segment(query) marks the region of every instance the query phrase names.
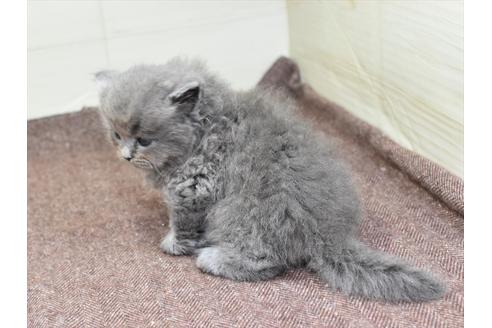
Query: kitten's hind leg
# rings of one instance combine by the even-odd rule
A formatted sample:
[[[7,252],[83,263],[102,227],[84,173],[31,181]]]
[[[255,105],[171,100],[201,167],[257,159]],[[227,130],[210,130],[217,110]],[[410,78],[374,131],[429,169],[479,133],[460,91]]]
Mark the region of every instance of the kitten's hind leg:
[[[258,259],[239,252],[234,249],[220,246],[213,246],[204,248],[200,250],[196,263],[197,267],[204,272],[214,275],[220,276],[234,280],[247,281],[266,280],[274,277],[285,271],[284,267],[276,265],[265,259]]]

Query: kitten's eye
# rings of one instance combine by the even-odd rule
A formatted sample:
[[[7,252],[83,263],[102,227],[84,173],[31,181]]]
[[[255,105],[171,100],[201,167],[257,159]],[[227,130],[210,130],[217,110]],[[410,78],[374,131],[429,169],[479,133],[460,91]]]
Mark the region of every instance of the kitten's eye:
[[[115,131],[114,134],[115,138],[118,140],[122,139],[121,138],[119,134]]]
[[[137,138],[137,140],[138,144],[139,144],[144,147],[145,147],[151,144],[152,142],[152,140],[141,138]]]

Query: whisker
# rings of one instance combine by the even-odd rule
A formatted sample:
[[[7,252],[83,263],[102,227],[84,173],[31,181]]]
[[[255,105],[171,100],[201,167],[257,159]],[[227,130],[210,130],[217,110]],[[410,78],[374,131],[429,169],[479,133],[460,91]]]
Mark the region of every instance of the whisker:
[[[139,158],[138,160],[145,164],[150,165],[150,166],[155,172],[159,177],[163,178],[165,177],[164,175],[159,169],[156,165],[149,160],[145,158]]]

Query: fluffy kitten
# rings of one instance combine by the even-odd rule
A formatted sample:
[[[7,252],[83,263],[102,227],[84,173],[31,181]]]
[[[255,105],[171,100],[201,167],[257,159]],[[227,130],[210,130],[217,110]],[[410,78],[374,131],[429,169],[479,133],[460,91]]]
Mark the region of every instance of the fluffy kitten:
[[[248,92],[235,92],[197,61],[175,59],[162,66],[136,66],[123,73],[106,71],[95,74],[100,90],[101,113],[111,139],[122,157],[135,166],[147,171],[149,179],[165,194],[169,204],[170,231],[161,242],[162,251],[174,255],[197,254],[196,265],[204,272],[237,280],[259,280],[272,278],[291,267],[304,267],[316,272],[332,287],[347,293],[393,301],[424,301],[440,298],[444,292],[444,286],[427,273],[413,268],[394,258],[366,247],[355,238],[360,218],[359,201],[348,176],[340,162],[326,145],[326,140],[320,140],[295,114],[292,104],[271,92],[254,89]]]

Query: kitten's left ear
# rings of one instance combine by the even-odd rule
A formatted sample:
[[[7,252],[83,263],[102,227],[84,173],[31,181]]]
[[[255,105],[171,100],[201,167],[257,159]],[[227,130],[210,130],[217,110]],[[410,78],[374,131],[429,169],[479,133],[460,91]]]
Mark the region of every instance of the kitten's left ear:
[[[198,81],[193,81],[185,84],[178,88],[170,94],[169,93],[168,98],[171,103],[177,105],[181,109],[186,109],[190,110],[194,108],[200,97],[200,85]]]
[[[99,94],[100,94],[111,85],[114,78],[118,73],[116,71],[108,70],[103,70],[105,71],[101,71],[94,74],[94,78],[96,83],[96,87]]]

